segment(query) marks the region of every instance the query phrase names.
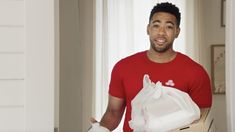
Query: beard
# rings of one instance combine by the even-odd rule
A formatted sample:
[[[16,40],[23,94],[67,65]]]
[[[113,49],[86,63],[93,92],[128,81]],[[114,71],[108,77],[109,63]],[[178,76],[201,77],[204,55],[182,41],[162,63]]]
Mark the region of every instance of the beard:
[[[156,45],[155,44],[154,42],[150,41],[151,47],[155,52],[163,53],[170,49],[171,49],[173,44],[172,43],[170,44],[168,43],[160,47]]]

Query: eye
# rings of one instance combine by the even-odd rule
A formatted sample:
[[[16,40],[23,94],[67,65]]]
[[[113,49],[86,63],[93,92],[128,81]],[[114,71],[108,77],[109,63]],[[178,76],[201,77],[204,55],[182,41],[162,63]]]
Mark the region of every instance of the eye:
[[[167,25],[166,28],[168,29],[172,29],[175,28],[171,25]]]
[[[159,26],[158,24],[155,24],[151,27],[156,28],[160,27]]]

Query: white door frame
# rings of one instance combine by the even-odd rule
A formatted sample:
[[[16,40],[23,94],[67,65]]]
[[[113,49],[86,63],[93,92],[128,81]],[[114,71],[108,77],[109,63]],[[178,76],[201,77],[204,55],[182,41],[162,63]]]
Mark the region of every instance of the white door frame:
[[[226,54],[226,92],[227,118],[227,127],[228,132],[235,132],[235,113],[234,115],[235,109],[235,81],[234,83],[235,75],[235,68],[234,70],[235,64],[235,58],[234,60],[235,54],[235,36],[234,38],[235,30],[235,13],[234,15],[235,9],[235,1],[233,0],[226,0],[226,30]]]
[[[58,56],[56,55],[57,51],[58,41],[58,34],[56,33],[58,24],[57,15],[59,13],[58,8],[58,0],[25,0],[25,54],[25,61],[26,65],[25,72],[25,89],[26,87],[25,94],[25,132],[54,132],[54,98],[56,82],[56,62]]]

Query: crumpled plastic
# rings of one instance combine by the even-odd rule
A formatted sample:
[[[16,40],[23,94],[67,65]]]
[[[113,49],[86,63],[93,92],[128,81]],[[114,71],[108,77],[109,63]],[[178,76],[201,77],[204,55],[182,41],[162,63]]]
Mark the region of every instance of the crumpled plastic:
[[[200,119],[200,110],[198,106],[194,102],[188,94],[175,88],[163,86],[161,82],[154,83],[150,80],[148,75],[144,75],[143,82],[143,87],[139,93],[135,97],[131,102],[132,110],[131,115],[131,119],[129,123],[130,128],[132,128],[134,132],[167,132],[180,127],[191,124],[194,121]]]
[[[89,132],[110,132],[110,130],[105,127],[101,126],[100,125],[97,121],[96,123],[93,123],[91,127],[88,131]]]

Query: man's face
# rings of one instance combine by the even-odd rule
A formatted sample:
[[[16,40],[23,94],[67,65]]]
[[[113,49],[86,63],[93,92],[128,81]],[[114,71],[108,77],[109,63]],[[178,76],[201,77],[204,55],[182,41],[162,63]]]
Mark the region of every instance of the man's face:
[[[149,36],[151,47],[154,51],[162,53],[170,49],[172,49],[173,45],[174,39],[177,38],[180,31],[180,29],[177,25],[177,21],[175,16],[171,14],[163,12],[158,12],[153,15],[152,19],[148,25],[147,30]]]

